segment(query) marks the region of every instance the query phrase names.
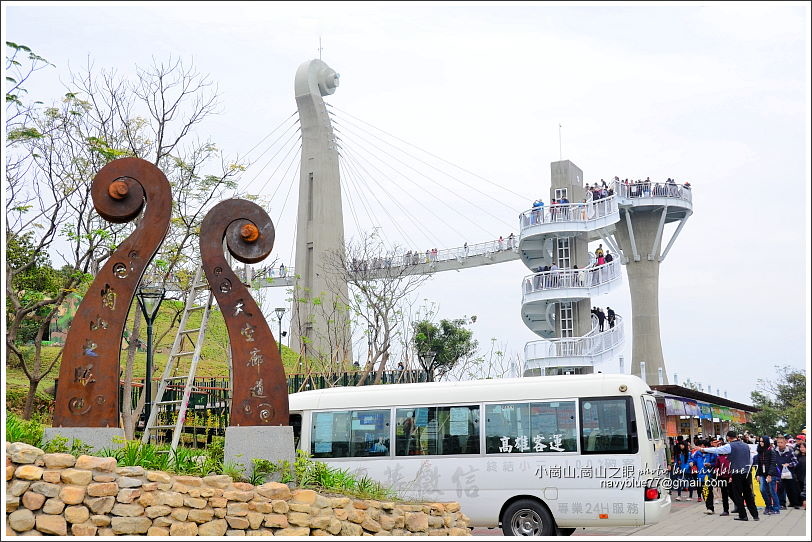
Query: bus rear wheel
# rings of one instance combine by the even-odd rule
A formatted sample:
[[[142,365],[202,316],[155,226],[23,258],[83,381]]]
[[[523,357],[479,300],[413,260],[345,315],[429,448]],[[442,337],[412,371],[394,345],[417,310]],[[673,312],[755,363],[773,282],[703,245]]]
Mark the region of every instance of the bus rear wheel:
[[[503,533],[507,536],[553,536],[557,531],[552,516],[546,508],[536,501],[528,499],[520,499],[508,506],[505,510],[501,520]]]

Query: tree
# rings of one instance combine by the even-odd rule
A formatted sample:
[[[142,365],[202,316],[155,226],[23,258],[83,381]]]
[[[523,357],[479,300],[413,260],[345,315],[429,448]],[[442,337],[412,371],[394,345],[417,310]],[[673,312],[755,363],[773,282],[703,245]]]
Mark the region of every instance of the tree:
[[[470,322],[466,319],[458,319],[452,320],[442,319],[438,326],[427,320],[419,321],[414,324],[414,342],[419,362],[425,373],[428,381],[434,381],[435,376],[441,378],[452,370],[460,360],[472,355],[476,351],[478,344],[473,338],[473,332],[463,327]],[[435,352],[433,358],[429,352]]]
[[[691,379],[687,379],[683,382],[682,387],[696,391],[703,391],[700,386],[699,383],[696,383],[690,380]]]
[[[6,237],[20,245],[24,239],[36,240],[31,254],[59,254],[67,275],[57,295],[26,306],[19,296],[19,277],[34,265],[33,259],[7,266],[7,347],[21,361],[31,384],[28,399],[32,399],[39,381],[55,366],[40,367],[39,355],[42,333],[35,340],[33,362],[26,365],[20,352],[14,349],[22,321],[46,306],[52,312],[42,317],[41,330],[45,330],[65,296],[76,290],[101,264],[136,224],[111,225],[96,215],[89,193],[90,180],[103,165],[122,156],[136,156],[153,162],[164,172],[173,188],[173,217],[165,245],[160,249],[144,280],[180,286],[180,298],[191,281],[182,279],[184,269],[187,275],[199,264],[196,247],[197,230],[208,208],[224,196],[226,190],[236,190],[235,178],[244,168],[237,159],[227,161],[212,142],[193,140],[195,127],[215,111],[217,94],[209,79],[177,59],[166,62],[155,61],[146,69],[138,68],[135,80],[118,77],[114,71],[96,70],[91,62],[80,72],[72,72],[62,101],[40,110],[24,102],[18,90],[11,99],[7,92],[7,108],[16,108],[6,125],[13,152],[7,152],[7,199],[10,209]],[[126,437],[133,438],[135,422],[143,407],[144,395],[133,408],[129,392],[141,315],[136,309],[126,361],[123,414]],[[24,46],[9,44],[13,52],[6,65],[14,66],[12,61]],[[42,63],[35,54],[30,62]],[[14,80],[26,80],[25,73]]]
[[[358,241],[350,241],[347,246],[330,254],[325,265],[333,292],[340,292],[341,282],[349,286],[349,298],[345,304],[357,326],[366,330],[369,348],[369,357],[363,368],[358,385],[375,369],[375,383],[380,383],[389,360],[398,334],[398,325],[401,306],[431,275],[430,271],[413,264],[393,265],[401,251],[396,245],[388,249],[377,234],[373,232]]]
[[[84,119],[84,108],[69,94],[56,106],[42,109],[42,102],[29,100],[22,85],[34,73],[51,64],[25,46],[7,41],[8,53],[6,61],[11,87],[6,94],[7,113],[6,128],[6,199],[7,203],[6,238],[12,254],[6,261],[6,344],[9,355],[7,363],[21,367],[30,382],[23,415],[30,418],[37,388],[59,360],[59,355],[45,364],[42,355],[42,341],[57,310],[66,297],[87,282],[89,264],[97,248],[114,240],[120,231],[118,227],[103,229],[100,219],[86,212],[90,206],[89,185],[95,167],[103,164],[96,153],[75,136]],[[33,352],[24,352],[21,347],[21,334],[33,342]],[[62,261],[58,273],[52,268],[49,256],[55,252]]]
[[[761,410],[751,415],[751,421],[744,425],[746,429],[757,435],[796,434],[807,426],[806,413],[806,380],[805,371],[787,366],[775,366],[777,379],[759,379],[757,390],[752,391],[750,395],[752,404]]]
[[[491,338],[489,348],[485,351],[481,351],[462,358],[455,365],[452,370],[446,373],[446,378],[453,380],[493,379],[522,376],[520,355],[516,354],[514,358],[508,357],[505,351],[506,343],[497,346],[497,338]]]

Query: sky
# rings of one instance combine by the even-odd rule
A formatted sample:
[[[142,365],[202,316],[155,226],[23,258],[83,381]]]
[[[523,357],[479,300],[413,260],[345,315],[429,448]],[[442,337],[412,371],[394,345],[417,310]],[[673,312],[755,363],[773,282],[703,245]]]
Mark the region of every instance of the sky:
[[[293,79],[298,65],[319,55],[341,75],[338,91],[328,98],[345,157],[345,233],[348,238],[378,226],[389,242],[411,249],[447,248],[487,241],[518,230],[518,217],[538,196],[549,202],[550,163],[564,158],[580,166],[588,183],[617,176],[692,182],[694,211],[660,269],[660,323],[668,380],[688,378],[745,404],[758,379],[775,378],[774,365],[809,366],[810,180],[810,5],[803,3],[635,4],[536,4],[218,3],[7,3],[3,4],[3,39],[29,46],[56,66],[33,79],[28,90],[46,103],[63,96],[69,71],[88,63],[126,75],[156,59],[182,58],[215,81],[220,95],[219,113],[198,127],[198,136],[212,139],[225,153],[255,160],[242,177],[241,187],[267,198],[277,237],[273,256],[291,266],[295,230],[296,148],[267,135],[294,113]],[[477,315],[471,328],[484,351],[494,343],[512,359],[522,355],[525,343],[537,339],[521,320],[521,281],[530,272],[519,260],[508,263],[434,275],[421,289],[415,302],[435,301],[440,319]],[[631,316],[625,272],[623,285],[592,302]],[[265,293],[269,307],[286,303],[281,288]],[[631,330],[627,327],[626,370],[631,364]],[[364,345],[356,348],[356,356],[366,356]],[[617,371],[614,361],[601,369]]]

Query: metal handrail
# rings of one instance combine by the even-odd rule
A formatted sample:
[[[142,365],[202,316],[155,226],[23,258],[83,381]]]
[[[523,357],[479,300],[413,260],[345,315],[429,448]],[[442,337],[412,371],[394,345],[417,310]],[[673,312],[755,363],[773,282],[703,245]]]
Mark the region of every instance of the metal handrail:
[[[523,281],[523,294],[528,294],[540,291],[558,290],[569,288],[590,288],[602,285],[612,281],[619,277],[621,265],[617,259],[600,266],[589,266],[582,269],[562,269],[551,271],[545,271],[526,276]]]
[[[679,199],[692,202],[692,190],[689,184],[680,185],[675,183],[660,183],[648,181],[638,181],[627,183],[620,181],[612,181],[612,188],[617,197],[625,199],[636,199],[660,197]]]
[[[593,317],[593,327],[588,334],[581,337],[557,338],[559,339],[531,341],[525,345],[525,360],[545,358],[576,357],[598,356],[619,346],[624,341],[623,320],[622,316],[616,315],[614,326],[602,332],[598,331],[597,319]]]
[[[557,204],[534,208],[522,212],[519,216],[521,229],[538,224],[565,222],[586,222],[604,217],[618,212],[617,198],[613,195],[596,200],[589,198],[584,202]]]
[[[470,257],[482,255],[486,256],[503,251],[518,251],[518,241],[515,236],[511,238],[504,238],[471,245],[439,250],[435,253],[428,251],[424,253],[409,251],[403,254],[391,255],[375,258],[370,261],[364,260],[351,262],[351,271],[362,272],[370,270],[406,267],[449,261],[456,261],[461,262]]]

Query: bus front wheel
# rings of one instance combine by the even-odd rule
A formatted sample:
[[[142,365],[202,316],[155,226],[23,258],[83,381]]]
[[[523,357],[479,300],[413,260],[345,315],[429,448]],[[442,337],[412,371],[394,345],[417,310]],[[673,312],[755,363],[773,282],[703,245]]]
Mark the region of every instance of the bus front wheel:
[[[556,528],[552,516],[546,508],[536,501],[528,499],[521,499],[513,503],[506,508],[502,517],[502,525],[503,533],[507,536],[555,536]]]

